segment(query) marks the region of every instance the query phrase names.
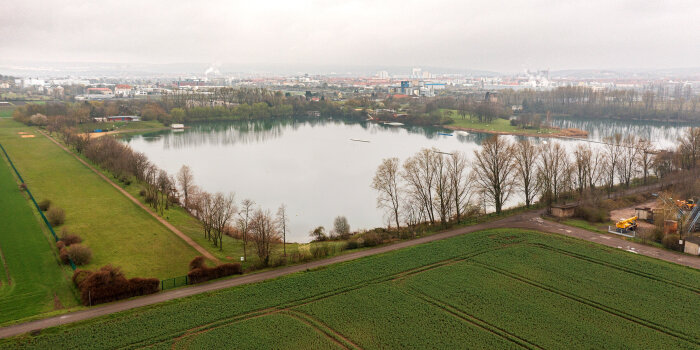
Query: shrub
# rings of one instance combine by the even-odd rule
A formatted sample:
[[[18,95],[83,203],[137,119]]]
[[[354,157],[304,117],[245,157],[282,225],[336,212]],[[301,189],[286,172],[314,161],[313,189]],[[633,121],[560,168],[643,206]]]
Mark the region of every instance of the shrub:
[[[50,223],[54,226],[58,226],[62,225],[65,221],[65,213],[63,209],[61,208],[55,207],[51,207],[47,212],[46,216]]]
[[[376,246],[382,243],[383,243],[383,241],[379,234],[378,234],[374,232],[367,232],[363,237],[363,246],[370,247]]]
[[[61,248],[59,252],[59,257],[62,263],[65,264],[69,264],[69,257],[68,253],[67,248]]]
[[[190,283],[200,283],[206,281],[236,274],[242,274],[243,272],[240,263],[225,263],[212,268],[210,268],[204,265],[193,269],[188,273],[188,279]],[[195,262],[196,258],[191,262]]]
[[[206,267],[205,258],[202,256],[196,256],[189,264],[189,270],[193,270],[199,268],[204,268]]]
[[[92,257],[92,253],[89,247],[85,246],[81,244],[73,244],[65,249],[69,258],[77,265],[83,265],[87,264],[91,261]]]
[[[141,189],[139,192],[139,194],[141,197],[145,197],[146,193],[145,189]]]
[[[75,285],[78,286],[89,276],[90,276],[91,272],[87,270],[76,269],[73,275],[72,280]]]
[[[574,216],[590,222],[604,222],[609,221],[608,210],[600,206],[586,205],[581,205],[575,209]]]
[[[84,305],[93,305],[127,298],[142,295],[155,293],[159,290],[160,280],[152,278],[137,278],[127,279],[119,268],[107,265],[95,271],[76,270],[73,276],[73,280],[81,293],[81,300]]]
[[[61,235],[60,241],[64,243],[66,247],[70,246],[74,244],[77,244],[82,242],[82,238],[79,236],[75,234],[71,234],[66,230],[62,230]]]
[[[59,251],[66,247],[65,243],[62,241],[60,240],[56,242],[56,247],[57,247]]]
[[[359,242],[356,240],[351,240],[346,243],[345,248],[346,250],[350,250],[359,248]]]
[[[668,249],[679,251],[681,251],[682,247],[679,243],[680,237],[678,234],[667,234],[669,235],[664,236],[662,240],[662,244]]]
[[[38,206],[41,211],[47,211],[49,208],[51,204],[51,201],[47,199],[48,200],[44,200],[38,203]]]
[[[328,244],[313,244],[310,248],[311,255],[316,259],[328,256],[331,254],[332,249],[330,245]]]

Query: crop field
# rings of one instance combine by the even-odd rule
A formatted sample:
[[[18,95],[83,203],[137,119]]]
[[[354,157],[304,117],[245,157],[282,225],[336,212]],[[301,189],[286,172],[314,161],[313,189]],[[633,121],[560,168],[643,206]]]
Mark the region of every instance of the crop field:
[[[0,223],[0,324],[35,315],[78,305],[70,279],[72,271],[69,267],[61,267],[51,244],[44,232],[28,201],[20,191],[10,168],[3,155],[0,152]]]
[[[168,278],[187,274],[189,260],[198,255],[195,250],[89,169],[35,130],[9,119],[0,119],[0,140],[32,191],[37,201],[51,200],[52,204],[65,210],[66,216],[65,224],[57,228],[58,233],[63,227],[83,238],[83,243],[92,249],[93,261],[84,268],[92,269],[108,264],[119,266],[130,277],[145,277]],[[35,137],[22,138],[17,132],[28,132]]]
[[[27,335],[0,341],[0,348],[148,348],[152,349],[249,348],[339,349],[348,348],[639,348],[680,349],[700,347],[700,321],[692,310],[700,309],[700,271],[570,238],[514,229],[498,229],[469,234],[262,282],[173,301],[75,324],[43,330],[38,336]]]

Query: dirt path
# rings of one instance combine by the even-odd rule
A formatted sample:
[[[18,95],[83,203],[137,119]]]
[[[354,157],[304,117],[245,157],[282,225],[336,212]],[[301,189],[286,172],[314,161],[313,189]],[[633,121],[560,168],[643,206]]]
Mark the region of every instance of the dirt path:
[[[392,251],[429,242],[446,239],[460,235],[492,228],[522,228],[564,235],[602,244],[608,246],[694,268],[700,269],[700,258],[626,241],[614,236],[601,234],[541,219],[542,211],[532,211],[499,220],[446,231],[429,236],[366,250],[355,252],[307,263],[219,281],[207,284],[193,286],[146,296],[96,307],[90,309],[11,326],[0,328],[0,339],[29,332],[33,330],[57,326],[175,299],[207,292],[248,284],[255,283],[311,269]]]
[[[195,249],[205,257],[217,263],[221,263],[222,262],[185,234],[161,217],[147,207],[125,190],[102,173],[93,167],[53,138],[41,130],[40,133],[71,155],[115,188],[134,203],[147,212],[167,228],[183,240],[189,245]]]

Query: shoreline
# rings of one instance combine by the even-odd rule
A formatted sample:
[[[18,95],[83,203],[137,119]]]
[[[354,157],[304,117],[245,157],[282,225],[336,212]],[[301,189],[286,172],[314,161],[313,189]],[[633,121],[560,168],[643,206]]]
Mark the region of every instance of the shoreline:
[[[581,138],[585,138],[588,136],[588,132],[578,129],[570,129],[550,128],[551,130],[555,130],[555,132],[549,133],[540,133],[525,131],[499,131],[483,129],[470,128],[448,125],[438,125],[441,127],[455,131],[463,131],[485,133],[497,135],[513,135],[517,136],[540,137],[560,137]]]

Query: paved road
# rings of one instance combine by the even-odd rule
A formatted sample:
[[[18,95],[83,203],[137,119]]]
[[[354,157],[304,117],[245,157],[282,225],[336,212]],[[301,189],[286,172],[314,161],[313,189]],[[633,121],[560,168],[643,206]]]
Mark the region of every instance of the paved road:
[[[215,282],[209,284],[199,285],[163,292],[134,299],[96,307],[85,310],[16,325],[0,328],[0,339],[29,332],[33,330],[56,326],[101,316],[130,309],[193,295],[267,280],[306,270],[396,250],[411,246],[444,239],[464,234],[491,228],[523,228],[565,235],[586,240],[691,267],[700,269],[700,258],[685,255],[649,246],[628,242],[620,238],[610,235],[604,235],[540,219],[541,211],[532,211],[499,220],[451,230],[412,240],[399,242],[394,244],[346,254],[304,264],[292,266]]]
[[[167,228],[178,236],[204,256],[209,259],[217,263],[222,263],[219,259],[214,256],[208,251],[178,229],[164,219],[159,216],[125,190],[102,173],[93,167],[67,148],[43,131],[38,131],[91,170],[115,188],[121,193],[157,220]]]

